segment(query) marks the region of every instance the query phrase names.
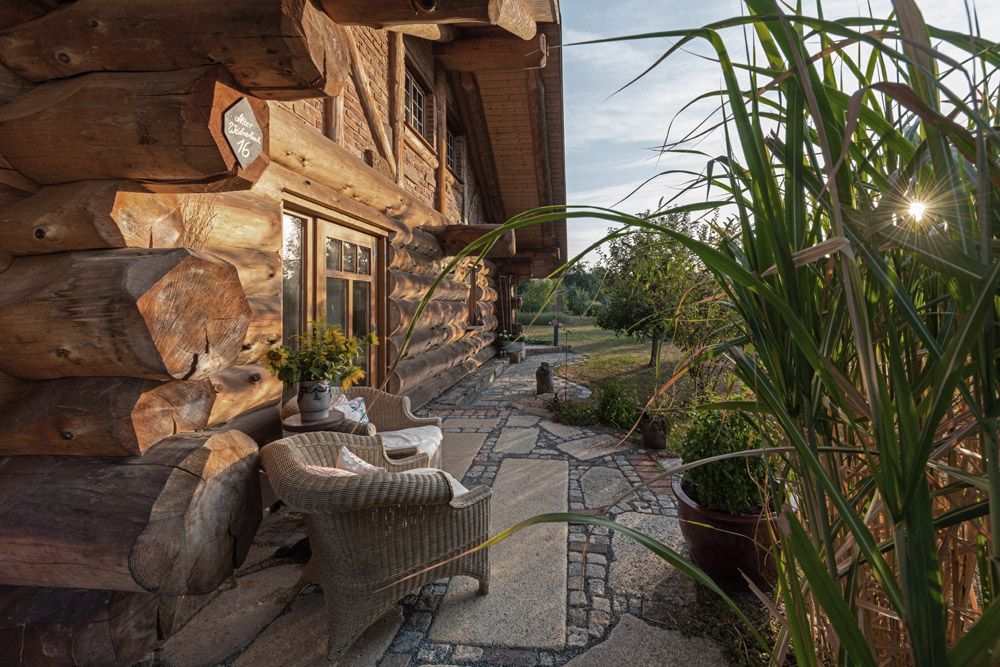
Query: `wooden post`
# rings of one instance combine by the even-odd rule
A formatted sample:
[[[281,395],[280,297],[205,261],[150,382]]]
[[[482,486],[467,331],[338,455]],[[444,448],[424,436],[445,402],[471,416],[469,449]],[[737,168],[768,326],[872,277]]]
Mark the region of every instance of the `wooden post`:
[[[447,113],[447,87],[445,69],[439,64],[435,62],[435,128],[437,155],[438,163],[436,173],[435,206],[438,212],[447,217]]]
[[[389,66],[389,74],[390,112],[393,137],[393,157],[396,168],[396,184],[403,185],[405,178],[405,114],[404,109],[405,93],[404,89],[405,81],[405,48],[404,37],[402,33],[392,33],[390,37]]]
[[[434,45],[434,54],[447,70],[470,72],[499,71],[544,68],[547,62],[548,50],[545,33],[540,33],[530,40],[523,40],[513,35],[508,35],[468,38]]]
[[[466,24],[495,25],[523,39],[529,39],[536,34],[537,28],[532,13],[522,0],[321,0],[324,9],[335,22],[346,25],[363,25],[373,27],[431,24]]]
[[[237,430],[220,433],[196,433],[171,437],[147,451],[144,456],[113,460],[84,457],[13,456],[0,461],[0,488],[4,488],[4,501],[0,509],[0,584],[118,590],[182,595],[212,593],[245,558],[261,519],[257,444]]]
[[[156,379],[199,379],[234,365],[251,316],[235,267],[218,260],[183,248],[159,250],[122,249],[74,252],[15,258],[10,268],[0,274],[0,337],[4,342],[4,354],[0,356],[0,370],[24,379],[47,379],[86,376],[123,376]]]
[[[269,163],[268,110],[266,102],[242,94],[222,66],[160,73],[119,73],[91,74],[44,84],[0,108],[0,153],[20,173],[41,185],[92,179],[136,179],[162,191],[201,192],[251,188]],[[224,113],[240,100],[247,100],[260,130],[253,133],[262,140],[262,152],[246,167],[241,166],[224,133]]]
[[[395,173],[395,161],[392,147],[386,134],[371,90],[371,86],[352,31],[346,30],[347,40],[350,57],[352,74],[360,103],[363,109],[373,138],[380,155],[392,166],[393,177]]]
[[[292,100],[333,95],[342,89],[348,78],[344,31],[309,0],[241,0],[237,2],[189,2],[182,5],[162,0],[80,0],[62,4],[61,10],[10,29],[0,36],[0,58],[16,75],[35,82],[65,78],[89,72],[168,71],[223,63],[241,86],[258,98]]]

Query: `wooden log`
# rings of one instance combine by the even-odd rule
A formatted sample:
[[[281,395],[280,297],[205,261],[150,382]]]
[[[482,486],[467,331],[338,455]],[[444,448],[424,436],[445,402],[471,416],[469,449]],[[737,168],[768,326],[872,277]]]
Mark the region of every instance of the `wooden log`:
[[[529,39],[536,34],[537,28],[532,15],[522,0],[321,0],[324,10],[338,23],[348,25],[362,25],[374,27],[420,24],[458,24],[495,25],[524,39]]]
[[[448,104],[434,104],[434,120],[437,166],[435,170],[435,207],[443,216],[447,217],[447,178],[448,174],[447,159],[447,133],[448,129],[447,110]],[[440,64],[435,61],[434,70],[434,95],[436,100],[447,100],[447,91],[446,71]]]
[[[344,196],[403,222],[410,227],[447,224],[445,217],[369,167],[346,149],[324,138],[318,130],[307,125],[286,109],[272,105],[270,126],[271,154],[272,160],[309,179],[325,185]]]
[[[232,264],[237,270],[244,293],[248,296],[267,296],[279,294],[282,286],[281,279],[281,256],[276,252],[246,248],[237,248],[215,245],[204,245],[202,251]]]
[[[440,226],[435,225],[422,226],[423,230],[435,236],[447,255],[456,255],[472,243],[478,240],[487,234],[496,230],[501,225],[480,224],[474,225],[453,224]],[[485,257],[510,257],[516,253],[515,231],[511,230],[502,234],[487,253]],[[476,252],[477,256],[483,248],[479,247]]]
[[[172,195],[154,195],[134,181],[115,180],[107,181],[88,180],[42,188],[37,194],[0,212],[0,246],[16,255],[40,254],[74,250],[133,247],[144,248],[177,246],[184,238],[184,228],[178,196]]]
[[[493,288],[487,286],[477,285],[477,300],[480,302],[494,302],[498,300],[499,296],[498,292]]]
[[[242,365],[257,363],[266,349],[281,343],[282,335],[281,295],[264,296],[252,296],[247,299],[251,312],[249,323],[236,363]]]
[[[179,432],[195,431],[206,427],[213,402],[212,384],[209,380],[160,382],[134,378],[68,378],[31,383],[30,389],[18,399],[7,405],[8,418],[0,424],[0,455],[43,455],[110,456],[140,455],[156,443]]]
[[[29,665],[33,667],[113,667],[135,664],[156,648],[163,598],[154,594],[55,588],[2,586],[0,590],[0,665]]]
[[[400,299],[422,299],[432,287],[435,281],[433,277],[393,270],[388,271],[388,289],[390,297]],[[448,279],[444,279],[436,286],[432,298],[436,301],[467,301],[470,293],[470,286],[466,283]]]
[[[495,338],[493,331],[476,334],[425,353],[415,358],[401,361],[390,376],[388,382],[388,390],[392,393],[402,393],[444,372],[462,364],[474,356],[481,350],[492,343]]]
[[[462,324],[453,324],[422,328],[415,330],[404,352],[403,359],[413,359],[429,351],[470,336],[476,333],[493,330],[498,324],[497,318],[492,315],[484,318],[482,325]],[[396,359],[403,344],[404,334],[388,337],[387,350],[390,364]]]
[[[5,341],[5,352],[0,358],[0,370],[23,379],[49,379],[86,376],[123,376],[167,380],[204,378],[234,364],[245,336],[251,313],[234,267],[216,259],[182,248],[159,250],[120,249],[75,252],[16,258],[9,269],[0,274],[0,337]]]
[[[418,327],[438,326],[444,324],[456,324],[465,322],[468,317],[468,308],[465,302],[432,301],[427,304],[418,321]],[[413,320],[420,303],[419,299],[409,300],[390,298],[389,303],[389,336],[403,333]]]
[[[548,48],[545,33],[540,33],[530,40],[525,40],[513,35],[502,35],[471,37],[434,45],[434,54],[438,61],[448,70],[465,72],[499,71],[544,68],[547,62]]]
[[[187,191],[194,192],[249,189],[269,163],[267,103],[241,94],[222,66],[157,73],[99,73],[43,84],[0,108],[0,152],[20,174],[43,185],[90,179],[135,179],[163,191]],[[260,127],[263,152],[244,169],[224,136],[224,112],[242,99],[247,100]]]
[[[416,37],[430,41],[441,42],[448,42],[456,38],[458,32],[454,26],[447,24],[438,24],[428,23],[423,24],[384,25],[382,27],[388,31]]]
[[[0,406],[16,399],[28,391],[31,385],[27,381],[14,377],[0,371]]]
[[[240,416],[280,402],[282,391],[282,382],[270,374],[262,365],[251,364],[231,368],[211,377],[210,386],[214,396],[214,402],[207,420],[209,426],[223,424]]]
[[[4,159],[0,156],[0,208],[12,205],[29,198],[40,190],[41,186],[18,172]],[[5,102],[1,98],[0,103]]]
[[[309,0],[242,0],[238,2],[186,2],[181,6],[160,0],[130,0],[127,4],[113,0],[78,0],[58,11],[0,33],[0,57],[15,74],[29,81],[39,82],[99,71],[168,71],[223,63],[240,86],[258,98],[289,100],[338,95],[347,80],[347,55],[343,30]]]
[[[223,432],[231,430],[238,431],[247,435],[256,442],[259,447],[283,437],[283,433],[278,405],[273,405],[251,412],[240,415],[223,424],[207,429],[211,432]],[[274,503],[267,503],[266,507]]]
[[[261,518],[257,446],[249,437],[237,431],[176,435],[160,443],[140,457],[111,460],[83,457],[13,456],[0,461],[0,584],[154,592],[172,595],[202,594],[214,591],[245,558]]]
[[[405,86],[405,43],[403,33],[396,32],[389,36],[389,74],[387,86],[390,99],[389,108],[390,121],[392,132],[392,158],[395,169],[395,180],[398,186],[404,186],[405,176],[405,99],[406,95]]]
[[[272,201],[261,197],[256,186],[253,192],[229,192],[181,196],[183,217],[186,222],[190,246],[195,248],[217,246],[225,246],[275,252],[280,252],[282,241],[282,210],[280,198]]]
[[[404,247],[399,246],[394,243],[389,245],[388,252],[388,264],[389,268],[426,276],[437,277],[445,268],[451,258],[443,259],[431,257]],[[472,257],[464,257],[449,274],[448,278],[460,281],[464,281],[467,277],[469,272],[476,264],[476,259]]]
[[[404,393],[411,401],[411,408],[417,409],[469,374],[497,353],[495,346],[490,345],[485,347],[472,357],[463,363],[442,373],[427,381],[419,384]]]
[[[6,0],[0,8],[0,30],[5,30],[12,27],[35,19],[59,7],[64,0]]]

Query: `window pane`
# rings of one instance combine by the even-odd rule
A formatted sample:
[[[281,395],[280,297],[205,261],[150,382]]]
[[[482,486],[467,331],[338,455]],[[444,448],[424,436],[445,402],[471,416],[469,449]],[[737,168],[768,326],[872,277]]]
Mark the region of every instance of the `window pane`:
[[[347,334],[349,321],[349,307],[348,296],[349,280],[337,278],[326,278],[326,298],[327,306],[326,321],[328,325],[339,325]]]
[[[371,275],[371,249],[360,246],[358,248],[358,266],[357,273],[363,275]]]
[[[356,249],[356,244],[345,242],[343,244],[343,271],[352,273],[357,271],[357,266],[355,253]]]
[[[342,252],[341,245],[341,241],[337,240],[338,239],[327,238],[326,245],[327,258],[326,260],[327,270],[337,271],[341,270],[341,256]]]
[[[285,214],[283,218],[282,259],[282,335],[284,344],[295,346],[295,342],[290,336],[300,333],[303,320],[304,297],[303,246],[305,220],[296,216]]]
[[[353,335],[359,336],[369,333],[371,329],[371,311],[370,302],[371,284],[360,280],[353,283],[353,305],[354,309],[352,319]],[[364,370],[367,376],[370,372],[370,366],[369,362],[370,348],[357,357],[356,364]]]

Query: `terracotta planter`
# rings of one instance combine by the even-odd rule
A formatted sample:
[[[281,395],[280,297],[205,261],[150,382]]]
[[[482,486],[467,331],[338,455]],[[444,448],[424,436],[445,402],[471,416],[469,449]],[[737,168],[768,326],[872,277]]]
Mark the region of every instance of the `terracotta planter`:
[[[693,562],[710,576],[720,586],[732,589],[746,589],[746,582],[741,573],[745,573],[761,590],[768,591],[772,589],[776,580],[776,569],[774,559],[767,550],[772,546],[768,523],[776,519],[777,515],[732,515],[710,510],[699,505],[684,492],[681,486],[681,479],[673,477],[672,488],[678,500],[678,511],[682,532],[690,550]]]

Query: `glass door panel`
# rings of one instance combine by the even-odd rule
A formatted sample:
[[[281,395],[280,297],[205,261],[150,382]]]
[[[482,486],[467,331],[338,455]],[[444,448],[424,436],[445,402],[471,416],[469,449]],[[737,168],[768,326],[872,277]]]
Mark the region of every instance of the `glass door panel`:
[[[344,332],[349,334],[351,328],[349,324],[350,306],[349,281],[341,278],[333,278],[327,277],[326,282],[326,321],[328,325],[339,325]]]

